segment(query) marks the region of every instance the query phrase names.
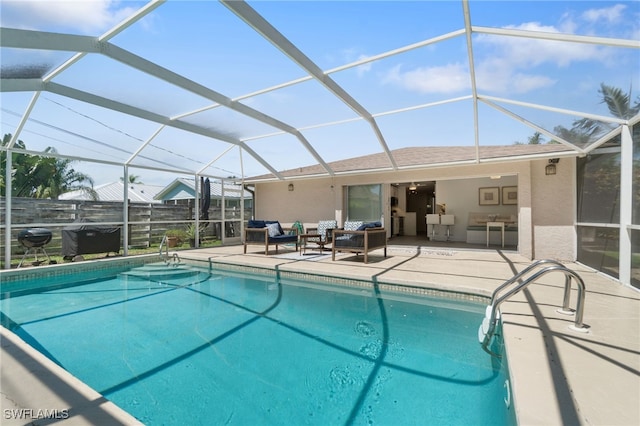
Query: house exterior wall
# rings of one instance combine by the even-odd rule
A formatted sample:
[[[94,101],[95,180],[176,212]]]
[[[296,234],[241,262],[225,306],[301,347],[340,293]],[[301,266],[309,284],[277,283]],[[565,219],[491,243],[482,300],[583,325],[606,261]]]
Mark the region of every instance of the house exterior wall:
[[[299,220],[307,227],[316,225],[319,220],[336,219],[340,225],[347,218],[344,206],[344,188],[350,185],[383,184],[383,200],[390,200],[392,183],[419,181],[437,181],[436,198],[438,203],[447,202],[447,212],[461,217],[453,232],[454,240],[465,241],[468,211],[515,212],[518,222],[518,252],[528,258],[552,258],[562,260],[575,260],[575,230],[574,226],[575,198],[575,159],[563,158],[554,176],[546,176],[544,169],[548,160],[522,161],[424,169],[407,171],[371,173],[356,175],[257,183],[255,194],[255,214],[257,219],[277,220],[286,225]],[[499,186],[518,186],[518,206],[505,206],[501,204],[492,208],[478,205],[478,187]],[[388,201],[383,208],[383,222],[390,235],[391,206]],[[465,186],[459,179],[474,179],[470,185]],[[287,190],[290,183],[294,185],[294,191]],[[488,177],[498,175],[502,178],[493,180]]]
[[[172,188],[163,196],[163,200],[176,200],[183,199],[187,200],[190,199],[194,199],[195,190],[193,188],[189,188],[183,185],[179,185]]]
[[[545,168],[548,162],[543,160],[532,162],[532,177],[533,233],[535,244],[535,259],[550,259],[575,261],[577,257],[576,251],[577,241],[575,224],[576,210],[576,158],[563,158],[557,165],[557,175],[545,175]]]

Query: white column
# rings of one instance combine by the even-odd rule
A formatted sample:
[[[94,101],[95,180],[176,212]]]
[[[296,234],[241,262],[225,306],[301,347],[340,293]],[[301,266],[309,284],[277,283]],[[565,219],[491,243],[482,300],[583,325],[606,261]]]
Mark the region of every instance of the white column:
[[[626,285],[630,285],[631,277],[631,233],[630,226],[632,223],[632,215],[633,185],[632,181],[633,171],[633,144],[631,130],[628,125],[623,125],[621,133],[620,191],[620,209],[619,254],[619,280]]]

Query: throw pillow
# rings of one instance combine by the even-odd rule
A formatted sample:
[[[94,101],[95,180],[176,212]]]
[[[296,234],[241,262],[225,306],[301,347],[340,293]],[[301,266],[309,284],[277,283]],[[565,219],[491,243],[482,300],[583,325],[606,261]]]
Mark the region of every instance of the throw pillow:
[[[382,226],[381,222],[370,222],[368,223],[364,223],[357,229],[360,231],[372,228],[375,228],[382,227]]]
[[[344,226],[344,230],[347,231],[356,231],[363,223],[363,221],[345,221]]]
[[[281,235],[280,228],[279,224],[277,223],[269,223],[271,224],[267,224],[268,233],[269,237],[275,237]]]

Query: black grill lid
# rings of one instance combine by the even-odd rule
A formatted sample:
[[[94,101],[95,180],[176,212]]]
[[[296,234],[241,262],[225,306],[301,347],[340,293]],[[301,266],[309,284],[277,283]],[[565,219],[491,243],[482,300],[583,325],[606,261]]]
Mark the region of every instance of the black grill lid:
[[[41,247],[49,243],[52,238],[52,234],[50,230],[45,228],[29,228],[19,232],[17,238],[21,245],[28,248],[33,247]]]

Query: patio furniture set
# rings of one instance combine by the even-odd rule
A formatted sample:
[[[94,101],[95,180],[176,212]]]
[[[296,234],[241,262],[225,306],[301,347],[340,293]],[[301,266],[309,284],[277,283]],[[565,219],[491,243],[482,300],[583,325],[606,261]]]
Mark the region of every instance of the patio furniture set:
[[[343,228],[338,228],[337,221],[333,220],[319,221],[317,227],[307,229],[305,233],[300,234],[297,227],[283,228],[278,221],[250,220],[245,230],[244,253],[246,254],[248,245],[264,245],[265,255],[269,255],[269,246],[274,246],[277,255],[279,245],[295,244],[296,251],[300,251],[300,255],[305,255],[307,250],[317,249],[321,252],[331,251],[333,261],[337,252],[348,252],[357,254],[364,253],[364,263],[368,263],[368,253],[376,249],[383,248],[385,258],[387,254],[387,238],[386,231],[380,222],[346,221]]]

